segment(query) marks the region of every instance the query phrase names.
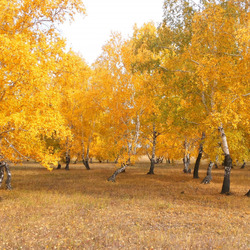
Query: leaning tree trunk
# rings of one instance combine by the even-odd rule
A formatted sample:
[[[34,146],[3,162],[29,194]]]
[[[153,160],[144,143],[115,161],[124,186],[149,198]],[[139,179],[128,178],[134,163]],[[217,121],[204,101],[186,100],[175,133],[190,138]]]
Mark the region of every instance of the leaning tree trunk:
[[[193,174],[193,178],[199,178],[198,172],[199,170],[200,162],[202,157],[203,149],[203,141],[205,137],[205,133],[203,131],[200,146],[198,155],[196,160]]]
[[[140,119],[139,115],[137,115],[136,128],[135,138],[134,142],[135,146],[132,151],[132,155],[136,155],[137,151],[137,143],[139,138],[140,132]],[[114,172],[112,176],[111,176],[106,180],[110,181],[115,182],[116,176],[121,173],[124,173],[127,166],[128,166],[128,162],[124,163],[122,163],[121,167]],[[117,161],[118,161],[119,156],[118,154]]]
[[[246,163],[243,159],[243,166],[242,164],[241,169],[244,169],[246,164]]]
[[[115,182],[116,176],[120,173],[124,172],[127,166],[126,164],[122,164],[122,167],[121,167],[114,172],[112,176],[111,176],[106,180],[110,181]]]
[[[89,161],[89,159],[87,158],[85,159],[83,159],[83,163],[86,169],[89,170],[90,170]]]
[[[211,170],[212,172],[212,168],[214,164],[213,162],[210,162],[207,170],[207,176],[205,177],[201,183],[208,184],[209,184],[212,179],[212,174]]]
[[[0,162],[0,188],[1,186],[3,181],[4,175],[4,170],[5,170],[7,174],[6,185],[6,189],[10,190],[12,189],[11,182],[11,174],[8,164],[5,162]]]
[[[221,134],[222,144],[222,148],[225,155],[224,166],[225,170],[223,184],[221,194],[226,194],[230,192],[230,177],[232,165],[232,160],[229,151],[226,135],[225,135],[223,127],[219,127],[219,131]]]
[[[202,157],[203,147],[204,146],[200,145],[199,152],[196,160],[193,174],[193,178],[197,178],[198,180],[199,176],[198,174],[200,163],[200,161]]]

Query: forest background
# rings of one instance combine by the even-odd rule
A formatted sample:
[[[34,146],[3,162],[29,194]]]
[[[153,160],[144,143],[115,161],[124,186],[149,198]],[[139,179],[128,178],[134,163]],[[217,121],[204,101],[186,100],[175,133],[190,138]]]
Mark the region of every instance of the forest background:
[[[73,20],[75,13],[86,14],[82,1],[49,1],[45,4],[40,1],[7,1],[1,0],[1,69],[0,73],[1,85],[1,104],[0,135],[2,164],[9,172],[6,161],[16,162],[26,159],[32,159],[51,169],[59,160],[75,156],[82,159],[87,169],[89,168],[89,159],[93,157],[101,161],[106,160],[127,164],[133,163],[140,155],[148,155],[151,162],[150,173],[154,174],[154,164],[163,157],[170,160],[184,158],[184,172],[189,172],[190,155],[196,156],[199,152],[216,164],[224,160],[225,176],[222,192],[227,194],[230,190],[230,173],[233,162],[247,161],[249,156],[249,121],[248,117],[249,103],[249,11],[247,1],[204,1],[198,4],[191,1],[164,1],[164,17],[161,24],[157,27],[152,23],[145,23],[141,28],[135,25],[133,36],[125,39],[118,33],[113,33],[96,62],[92,66],[87,65],[82,57],[71,50],[66,52],[65,41],[55,27],[66,20]]]

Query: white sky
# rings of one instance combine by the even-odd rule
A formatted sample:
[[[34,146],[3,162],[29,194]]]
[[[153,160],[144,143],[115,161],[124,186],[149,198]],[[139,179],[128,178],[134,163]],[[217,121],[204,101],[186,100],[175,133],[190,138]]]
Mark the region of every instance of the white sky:
[[[85,18],[77,16],[76,15],[75,22],[70,25],[65,23],[61,29],[63,36],[67,38],[68,44],[75,52],[80,52],[86,62],[90,64],[94,62],[101,53],[102,46],[109,40],[112,31],[119,32],[125,37],[133,34],[133,27],[136,22],[139,28],[145,23],[151,21],[155,22],[156,25],[162,21],[163,11],[162,7],[164,0],[83,0],[86,8],[87,14]]]

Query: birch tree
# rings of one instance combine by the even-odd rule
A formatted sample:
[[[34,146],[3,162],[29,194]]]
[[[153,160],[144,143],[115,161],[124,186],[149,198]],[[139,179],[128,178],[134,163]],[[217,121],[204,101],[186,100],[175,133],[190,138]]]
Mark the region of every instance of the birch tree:
[[[15,0],[11,1],[3,0],[0,4],[0,85],[1,92],[0,97],[0,146],[1,166],[7,166],[7,161],[14,162],[29,158],[36,160],[49,169],[51,168],[50,163],[57,163],[57,157],[51,153],[54,150],[46,147],[45,137],[59,137],[64,138],[69,134],[65,125],[65,121],[59,110],[61,103],[61,99],[54,83],[54,76],[64,52],[65,43],[55,28],[56,24],[63,23],[67,17],[72,20],[75,13],[85,14],[85,10],[81,1],[31,1],[25,0],[21,1]]]

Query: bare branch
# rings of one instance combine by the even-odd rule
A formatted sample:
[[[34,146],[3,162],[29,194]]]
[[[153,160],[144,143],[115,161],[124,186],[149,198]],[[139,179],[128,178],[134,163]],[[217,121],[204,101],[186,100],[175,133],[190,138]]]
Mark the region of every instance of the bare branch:
[[[202,65],[196,61],[192,59],[190,59],[191,61],[200,66],[200,65],[202,66],[204,65]]]
[[[193,74],[195,72],[181,70],[171,70],[164,67],[160,65],[158,66],[166,71],[173,72],[189,73]]]
[[[183,117],[181,117],[181,119],[188,123],[197,125],[201,125],[200,124],[195,122],[189,121],[185,118]]]
[[[241,95],[241,97],[244,97],[249,96],[250,94],[250,93],[246,93],[248,94]],[[240,97],[236,97],[231,103],[233,103],[235,101],[240,98]]]
[[[26,159],[30,159],[30,158],[25,156],[16,149],[6,138],[4,138],[7,143],[8,143],[10,148],[11,148],[22,157]]]
[[[16,129],[13,128],[8,130],[7,130],[0,133],[0,136],[3,134],[14,131]]]

